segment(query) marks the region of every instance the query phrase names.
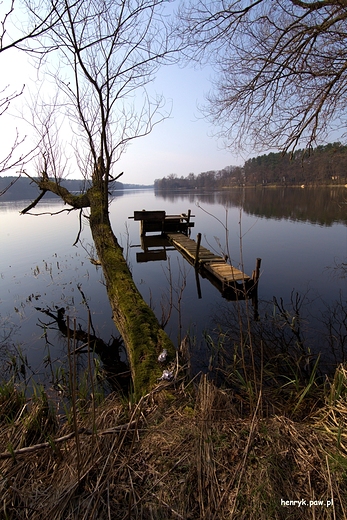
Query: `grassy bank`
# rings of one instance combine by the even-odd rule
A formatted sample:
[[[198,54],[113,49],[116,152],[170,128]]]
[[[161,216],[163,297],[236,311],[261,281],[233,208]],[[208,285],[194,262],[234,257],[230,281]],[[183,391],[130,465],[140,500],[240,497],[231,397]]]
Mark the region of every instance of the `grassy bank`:
[[[10,383],[3,385],[0,394],[0,518],[15,520],[28,519],[32,520],[103,519],[306,519],[347,519],[347,367],[342,365],[337,369],[334,379],[310,391],[298,393],[296,414],[289,414],[287,406],[270,412],[259,386],[255,400],[245,391],[217,388],[205,375],[190,381],[181,367],[172,382],[160,382],[154,390],[135,404],[114,394],[107,397],[99,404],[75,401],[63,417],[58,418],[56,404],[50,403],[44,391],[29,400]]]

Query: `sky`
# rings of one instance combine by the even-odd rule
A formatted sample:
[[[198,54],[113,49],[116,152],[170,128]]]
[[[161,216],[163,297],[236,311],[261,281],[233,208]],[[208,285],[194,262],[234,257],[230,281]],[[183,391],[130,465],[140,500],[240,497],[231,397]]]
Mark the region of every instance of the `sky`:
[[[125,183],[138,184],[152,184],[154,180],[172,174],[179,176],[186,176],[191,172],[198,174],[204,171],[221,169],[226,166],[243,164],[246,159],[231,154],[213,134],[216,129],[207,122],[198,107],[205,103],[205,96],[211,88],[212,69],[206,66],[203,70],[190,67],[181,68],[175,65],[163,66],[149,87],[150,91],[163,95],[167,102],[167,107],[171,109],[170,117],[154,127],[151,134],[132,141],[114,168],[113,175],[124,171],[121,181]],[[25,55],[14,49],[0,54],[0,67],[7,72],[1,75],[0,90],[6,87],[8,93],[21,89],[22,85],[26,84],[24,95],[12,102],[8,111],[0,117],[1,158],[11,146],[18,130],[20,138],[26,136],[26,146],[28,146],[34,129],[24,123],[20,113],[30,111],[30,90],[35,91],[37,84],[36,72]],[[71,171],[69,178],[80,178],[76,167],[76,171]],[[12,175],[16,172],[12,171],[5,174]]]
[[[245,159],[231,154],[213,134],[216,129],[207,122],[198,107],[205,103],[205,96],[211,87],[212,70],[207,67],[202,70],[190,67],[166,66],[161,69],[150,87],[151,91],[163,95],[171,112],[169,117],[155,126],[150,134],[132,141],[115,166],[113,174],[124,171],[121,182],[135,184],[152,184],[154,180],[172,174],[185,177],[191,172],[198,174],[204,171],[221,169],[229,165],[243,164]],[[7,113],[2,115],[0,120],[1,154],[12,145],[17,128],[21,137],[27,135],[27,143],[33,130],[25,125],[20,116],[22,110],[28,111],[30,102],[29,89],[35,85],[35,72],[23,55],[16,51],[9,51],[7,56],[0,55],[1,68],[7,70],[6,81],[0,80],[1,89],[8,85],[8,92],[20,91],[22,84],[26,84],[24,94],[12,103]],[[69,178],[79,178],[72,171]]]
[[[120,171],[124,170],[123,183],[129,175],[129,182],[146,182],[172,174],[187,176],[191,172],[198,174],[204,171],[221,169],[229,165],[244,164],[244,159],[231,154],[213,134],[216,129],[208,123],[198,108],[205,103],[205,95],[211,88],[210,78],[213,72],[208,68],[201,70],[190,68],[180,68],[176,66],[170,66],[162,69],[153,85],[157,92],[162,93],[169,103],[172,102],[171,116],[154,128],[151,134],[132,143],[119,162]]]
[[[171,65],[162,67],[148,88],[152,94],[157,93],[167,99],[167,108],[171,107],[170,117],[154,127],[149,135],[132,141],[114,167],[112,173],[115,177],[121,172],[125,172],[120,180],[125,183],[151,185],[155,179],[174,174],[180,177],[193,173],[197,175],[203,171],[218,170],[231,165],[243,165],[249,156],[236,156],[226,149],[222,141],[214,137],[218,129],[209,124],[198,107],[205,103],[207,93],[213,88],[212,79],[214,75],[211,67],[207,66],[201,69],[187,66],[183,68]],[[25,142],[19,152],[23,153],[32,147],[33,127],[25,123],[21,114],[25,113],[28,118],[32,117],[30,111],[35,94],[41,86],[35,69],[26,55],[22,52],[11,49],[0,54],[1,76],[0,81],[0,162],[7,155],[15,139],[18,130],[19,141],[26,136]],[[6,93],[19,92],[24,84],[26,85],[23,95],[13,101],[6,113],[1,114],[1,100]],[[69,178],[81,178],[82,176],[75,162],[70,169]],[[70,131],[66,123],[61,133],[65,137]],[[330,141],[339,140],[340,134],[331,134]],[[36,175],[33,167],[28,165],[29,174]],[[0,1],[0,22],[3,18],[1,8],[5,3]],[[14,175],[16,171],[7,171],[6,175]],[[44,82],[42,91],[46,90],[48,82]],[[50,84],[51,94],[55,94]],[[3,0],[9,4],[11,0]]]

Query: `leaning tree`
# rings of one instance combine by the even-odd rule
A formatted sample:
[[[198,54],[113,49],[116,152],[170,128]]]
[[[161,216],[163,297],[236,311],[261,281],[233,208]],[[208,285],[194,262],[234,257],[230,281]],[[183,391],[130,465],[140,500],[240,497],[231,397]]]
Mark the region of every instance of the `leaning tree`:
[[[295,149],[298,145],[311,147],[319,140],[323,141],[333,129],[346,135],[347,107],[345,100],[347,95],[347,0],[250,0],[214,1],[194,0],[187,2],[181,10],[181,29],[189,46],[186,51],[190,58],[202,63],[207,62],[215,67],[215,82],[204,109],[207,115],[220,129],[219,135],[229,147],[244,148],[250,147],[252,151],[277,148],[285,152]]]
[[[35,52],[39,54],[38,74],[51,94],[51,99],[35,106],[33,124],[40,135],[41,159],[37,173],[30,176],[40,190],[38,197],[22,212],[25,213],[38,204],[47,191],[59,196],[69,208],[80,211],[88,221],[98,257],[102,267],[114,321],[126,345],[136,395],[140,395],[150,387],[158,376],[156,361],[159,352],[164,348],[173,356],[174,346],[160,325],[153,312],[142,298],[134,283],[109,219],[109,190],[118,175],[114,172],[117,159],[131,140],[148,134],[157,123],[165,117],[162,98],[151,99],[146,91],[146,86],[160,65],[173,59],[174,47],[162,12],[164,0],[93,0],[89,2],[62,0],[55,4],[55,14],[59,21],[36,43]],[[62,150],[65,146],[60,138],[67,133],[71,136],[70,143],[75,152],[71,169],[78,168],[85,178],[85,189],[78,195],[69,192],[62,184],[67,159],[62,160]],[[31,16],[40,18],[40,10],[31,8]]]

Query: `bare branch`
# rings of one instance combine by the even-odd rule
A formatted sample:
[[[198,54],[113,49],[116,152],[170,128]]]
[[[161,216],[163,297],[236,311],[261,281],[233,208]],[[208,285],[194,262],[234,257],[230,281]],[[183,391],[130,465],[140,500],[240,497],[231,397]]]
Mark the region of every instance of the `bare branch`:
[[[12,185],[14,185],[17,180],[21,177],[21,174],[19,174],[18,177],[11,181],[9,185],[5,187],[6,188],[1,191],[0,192],[0,196],[4,195],[8,190],[9,189],[10,189]]]
[[[12,144],[9,150],[5,156],[0,159],[0,173],[5,173],[5,172],[18,167],[23,167],[24,164],[33,158],[35,152],[35,148],[28,151],[21,155],[18,155],[18,150],[20,146],[24,143],[26,137],[20,138],[19,135],[18,130],[16,130],[16,135]],[[7,111],[10,106],[11,102],[23,94],[24,88],[24,84],[22,88],[19,92],[13,92],[10,94],[4,95],[8,87],[3,88],[0,92],[0,118]]]
[[[20,213],[24,214],[37,205],[47,191],[49,191],[59,196],[66,204],[70,205],[72,209],[78,209],[85,208],[90,206],[90,202],[88,194],[74,195],[66,188],[57,183],[56,181],[48,179],[48,176],[44,176],[40,179],[35,179],[31,177],[25,172],[24,172],[27,176],[32,179],[43,192],[35,199],[36,200]]]
[[[64,1],[56,0],[45,3],[39,0],[35,4],[33,0],[24,0],[24,5],[26,8],[28,16],[26,21],[26,25],[16,17],[15,0],[11,0],[11,4],[0,22],[0,53],[8,50],[12,48],[16,48],[35,55],[44,55],[55,49],[44,45],[40,45],[40,41],[48,32],[52,31],[59,21],[59,18],[66,8]],[[10,36],[7,26],[10,26],[15,36]],[[83,1],[81,0],[76,0],[76,2],[72,2],[71,6],[75,5]],[[47,9],[43,8],[47,5]]]
[[[100,156],[104,157],[107,176],[127,143],[137,137],[145,135],[151,130],[162,106],[162,99],[151,101],[145,94],[145,104],[139,111],[131,106],[135,104],[134,92],[140,89],[144,91],[145,86],[152,78],[160,63],[171,59],[174,51],[169,44],[169,36],[164,24],[160,22],[160,14],[156,13],[164,2],[156,0],[143,0],[139,2],[124,0],[118,5],[107,5],[101,0],[94,0],[87,5],[68,7],[52,37],[52,43],[58,46],[65,62],[73,73],[66,82],[60,75],[54,74],[59,86],[69,100],[74,113],[67,113],[77,124],[84,136],[95,167]],[[163,118],[159,116],[155,122]]]
[[[21,215],[22,214],[28,213],[31,209],[37,205],[37,204],[43,197],[47,191],[48,190],[43,190],[39,195],[31,204],[21,211]]]
[[[79,216],[79,230],[76,238],[74,244],[73,242],[74,247],[79,241],[82,230],[82,219],[83,211],[84,210],[80,209]]]
[[[216,2],[194,2],[180,13],[185,25],[185,37],[191,41],[190,58],[209,61],[217,69],[213,89],[208,97],[208,105],[202,109],[209,119],[218,127],[217,136],[223,138],[228,147],[257,149],[278,148],[284,151],[293,150],[300,144],[313,145],[318,139],[323,140],[333,128],[339,128],[346,132],[347,122],[347,110],[344,102],[347,92],[347,2],[335,0],[314,1],[284,0],[272,3],[261,0],[253,2],[238,0],[229,3],[222,0]]]

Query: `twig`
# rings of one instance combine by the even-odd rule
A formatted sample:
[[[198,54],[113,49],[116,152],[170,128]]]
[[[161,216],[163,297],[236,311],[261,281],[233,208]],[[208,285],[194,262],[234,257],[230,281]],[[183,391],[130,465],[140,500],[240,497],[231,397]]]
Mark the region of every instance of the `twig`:
[[[6,188],[1,191],[0,192],[0,196],[4,195],[9,188],[21,177],[21,174],[19,174],[19,176],[12,181],[10,183]]]
[[[21,214],[24,214],[28,212],[34,207],[37,205],[37,204],[43,197],[47,191],[48,190],[42,190],[42,191],[34,201],[28,206],[21,211]]]
[[[330,470],[329,465],[328,457],[326,454],[326,461],[328,473],[329,481],[329,485],[331,493],[332,505],[333,515],[333,519],[336,520],[336,515],[334,502],[333,493],[332,483]],[[341,505],[343,509],[342,503],[341,501]]]
[[[244,456],[241,465],[241,470],[239,476],[238,482],[236,488],[230,518],[232,518],[235,510],[238,495],[241,483],[242,478],[245,470],[246,465],[246,461],[248,456],[250,446],[254,431],[255,422],[262,394],[260,390],[257,403],[256,408],[253,414],[252,421],[250,427],[249,435],[244,453]]]
[[[75,432],[73,432],[61,437],[53,440],[49,442],[46,442],[14,450],[10,453],[4,452],[0,454],[0,460],[12,458],[18,455],[23,455],[44,449],[50,448],[55,444],[63,442],[69,440],[75,436]],[[128,430],[134,426],[137,421],[132,421],[128,423],[110,428],[97,433],[97,435],[107,435],[122,432],[120,431]],[[78,435],[86,435],[90,436],[96,434],[91,429],[82,428],[77,431]]]

